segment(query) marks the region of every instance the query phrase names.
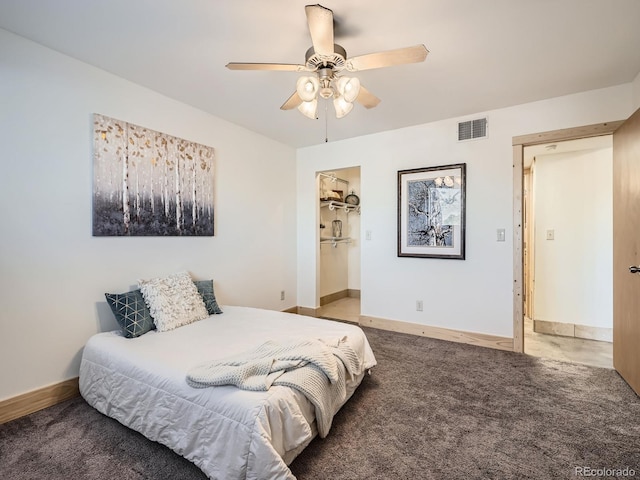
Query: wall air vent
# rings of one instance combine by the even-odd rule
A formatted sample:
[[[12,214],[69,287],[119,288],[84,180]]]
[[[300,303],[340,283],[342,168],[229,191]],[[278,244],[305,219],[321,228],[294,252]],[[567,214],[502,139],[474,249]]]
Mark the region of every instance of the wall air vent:
[[[487,118],[482,118],[458,123],[458,141],[462,141],[474,139],[482,138],[487,136]]]

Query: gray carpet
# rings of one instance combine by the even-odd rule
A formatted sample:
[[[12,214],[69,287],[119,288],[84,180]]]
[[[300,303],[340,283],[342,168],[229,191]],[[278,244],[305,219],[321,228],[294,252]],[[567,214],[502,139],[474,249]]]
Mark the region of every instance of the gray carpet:
[[[619,469],[630,468],[640,478],[640,400],[614,371],[534,358],[528,356],[365,328],[379,364],[335,418],[331,433],[325,440],[315,439],[290,467],[299,480],[342,479],[576,479],[576,467]],[[91,409],[80,397],[0,426],[0,478],[13,480],[128,479],[180,480],[205,479],[202,471],[181,457]]]

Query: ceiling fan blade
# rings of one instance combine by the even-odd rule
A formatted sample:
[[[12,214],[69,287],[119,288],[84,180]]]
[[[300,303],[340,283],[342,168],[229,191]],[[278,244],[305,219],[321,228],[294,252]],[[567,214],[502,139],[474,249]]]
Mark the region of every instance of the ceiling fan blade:
[[[306,5],[305,10],[307,17],[309,30],[311,37],[314,50],[316,54],[329,56],[334,54],[334,41],[333,18],[333,11],[320,5]]]
[[[429,53],[424,45],[416,45],[416,46],[380,52],[353,57],[347,60],[346,65],[346,69],[350,71],[358,71],[385,67],[411,63],[418,63],[424,61]]]
[[[231,70],[254,70],[277,71],[291,71],[295,72],[308,71],[307,67],[302,65],[288,64],[260,63],[249,63],[231,62],[226,65],[226,67]]]
[[[295,108],[299,106],[303,101],[298,94],[296,90],[285,102],[280,108],[282,110],[290,110]]]
[[[376,107],[380,102],[381,100],[370,92],[364,87],[360,84],[360,91],[358,97],[355,99],[366,108],[368,109]]]

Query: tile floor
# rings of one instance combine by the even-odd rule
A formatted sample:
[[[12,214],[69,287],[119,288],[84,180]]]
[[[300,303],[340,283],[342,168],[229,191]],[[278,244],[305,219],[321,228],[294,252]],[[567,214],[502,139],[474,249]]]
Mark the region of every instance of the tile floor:
[[[324,305],[318,310],[317,315],[321,317],[346,321],[354,323],[359,323],[360,307],[360,299],[347,297]]]
[[[526,354],[539,357],[549,358],[607,368],[613,368],[613,354],[612,343],[585,339],[544,334],[533,332],[533,323],[531,319],[525,317],[525,336],[524,345]]]
[[[525,318],[525,353],[529,355],[607,368],[613,368],[612,353],[612,343],[537,333],[533,332],[531,319]],[[318,312],[318,316],[351,322],[358,323],[360,311],[360,298],[344,298],[322,306]]]

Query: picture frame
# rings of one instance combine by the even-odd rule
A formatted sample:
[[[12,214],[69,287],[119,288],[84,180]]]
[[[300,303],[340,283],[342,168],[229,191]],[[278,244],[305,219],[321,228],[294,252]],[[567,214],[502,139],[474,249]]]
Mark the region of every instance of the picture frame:
[[[398,257],[414,257],[465,260],[466,186],[466,163],[402,170],[397,172],[398,215],[398,236],[397,253]]]

